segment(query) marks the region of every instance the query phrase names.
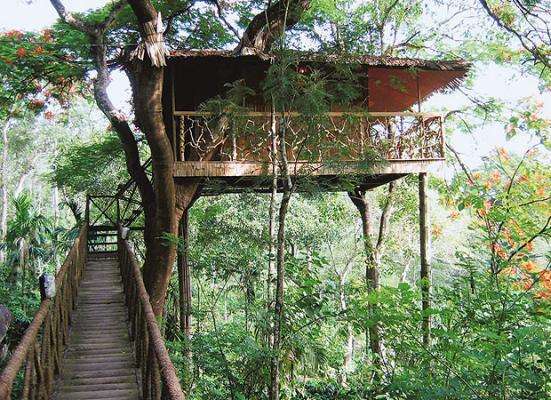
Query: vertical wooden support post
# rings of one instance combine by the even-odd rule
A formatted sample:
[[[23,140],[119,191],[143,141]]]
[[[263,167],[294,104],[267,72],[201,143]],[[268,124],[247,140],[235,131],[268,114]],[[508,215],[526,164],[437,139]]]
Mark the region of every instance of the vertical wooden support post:
[[[118,227],[121,223],[121,219],[120,204],[120,200],[117,196],[116,201],[116,227],[118,231]]]
[[[420,271],[422,298],[422,311],[425,313],[430,307],[431,277],[431,247],[430,226],[428,210],[428,178],[427,173],[419,173],[419,210],[420,244],[420,253],[421,267]],[[423,336],[423,344],[427,347],[430,343],[430,337],[431,319],[429,315],[424,315],[422,324]]]
[[[89,224],[90,218],[90,196],[86,194],[85,214],[85,223]]]
[[[179,236],[183,243],[183,248],[179,250],[177,263],[179,278],[180,316],[180,328],[185,334],[188,339],[190,335],[191,323],[191,283],[188,258],[189,248],[189,211],[187,208],[183,213],[179,227]]]

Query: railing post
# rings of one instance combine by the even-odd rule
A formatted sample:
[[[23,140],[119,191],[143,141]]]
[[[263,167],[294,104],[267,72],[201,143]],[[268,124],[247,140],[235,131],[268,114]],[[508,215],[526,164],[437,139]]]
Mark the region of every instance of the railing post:
[[[85,212],[85,223],[89,224],[90,220],[90,197],[87,193],[86,197]]]

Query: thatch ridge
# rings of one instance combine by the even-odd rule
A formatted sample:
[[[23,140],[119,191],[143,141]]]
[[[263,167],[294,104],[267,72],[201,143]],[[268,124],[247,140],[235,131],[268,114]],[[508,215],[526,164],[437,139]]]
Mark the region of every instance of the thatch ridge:
[[[326,63],[345,62],[354,63],[376,67],[407,68],[415,68],[431,70],[452,71],[458,71],[467,72],[471,66],[469,62],[460,59],[448,60],[431,60],[415,58],[405,58],[382,56],[360,55],[346,55],[328,54],[305,52],[299,52],[297,58],[304,61]],[[256,58],[267,61],[276,56],[269,54],[257,54],[241,55],[237,54],[232,51],[209,49],[203,50],[175,50],[170,53],[169,59],[188,58],[216,57],[229,58]]]

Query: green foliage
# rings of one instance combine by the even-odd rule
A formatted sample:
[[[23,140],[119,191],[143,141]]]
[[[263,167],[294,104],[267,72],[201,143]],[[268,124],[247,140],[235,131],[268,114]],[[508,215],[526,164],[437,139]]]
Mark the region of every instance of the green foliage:
[[[122,182],[128,177],[124,167],[124,155],[119,138],[111,133],[107,135],[97,136],[87,140],[78,140],[61,147],[60,152],[53,160],[51,179],[57,186],[64,188],[73,194],[86,193],[100,194],[113,192],[117,182]],[[103,171],[99,176],[98,171]]]

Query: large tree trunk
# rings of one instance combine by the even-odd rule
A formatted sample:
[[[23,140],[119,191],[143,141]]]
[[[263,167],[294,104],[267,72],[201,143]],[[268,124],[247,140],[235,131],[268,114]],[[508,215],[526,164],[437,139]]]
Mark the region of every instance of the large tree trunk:
[[[376,292],[379,288],[379,273],[378,268],[376,250],[372,240],[370,207],[364,191],[357,190],[355,193],[349,193],[350,198],[358,210],[360,214],[362,226],[362,233],[364,245],[365,257],[365,276],[368,293]],[[382,358],[379,323],[375,319],[375,315],[377,310],[377,306],[370,302],[368,305],[369,318],[371,322],[367,330],[367,339],[370,350],[374,357],[373,362],[378,365]]]
[[[91,42],[91,53],[98,74],[94,82],[94,93],[97,104],[118,134],[125,152],[127,170],[136,183],[142,199],[145,219],[144,239],[146,244],[146,256],[143,273],[145,282],[155,314],[161,317],[166,293],[176,255],[176,247],[172,240],[166,240],[166,236],[177,236],[179,218],[198,194],[199,182],[192,180],[176,186],[173,177],[173,164],[174,158],[171,145],[166,133],[162,116],[162,87],[166,50],[157,23],[159,16],[151,0],[127,0],[137,18],[143,43],[139,45],[137,51],[132,53],[135,59],[126,66],[133,90],[133,100],[137,124],[146,137],[151,152],[154,186],[150,182],[141,165],[137,143],[132,130],[123,115],[115,109],[107,94],[107,87],[109,83],[109,70],[105,40],[107,31],[127,2],[115,2],[111,11],[102,23],[93,24],[67,11],[60,0],[49,0],[62,20],[88,36]],[[253,45],[257,51],[265,51],[273,41],[273,37],[297,23],[303,12],[310,5],[308,0],[281,0],[254,18],[238,50]],[[214,145],[207,155],[201,155],[204,161],[210,159],[218,146]],[[220,133],[227,124],[222,122]]]
[[[167,239],[167,234],[177,238],[178,232],[178,216],[176,212],[176,190],[173,176],[174,158],[171,144],[166,133],[161,109],[162,99],[163,69],[151,66],[147,61],[135,61],[133,72],[133,97],[138,126],[145,134],[151,152],[154,186],[155,209],[148,204],[144,204],[145,222],[144,238],[146,243],[146,254],[143,272],[146,286],[155,315],[162,315],[165,297],[176,256],[176,247],[173,241]]]

